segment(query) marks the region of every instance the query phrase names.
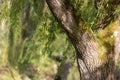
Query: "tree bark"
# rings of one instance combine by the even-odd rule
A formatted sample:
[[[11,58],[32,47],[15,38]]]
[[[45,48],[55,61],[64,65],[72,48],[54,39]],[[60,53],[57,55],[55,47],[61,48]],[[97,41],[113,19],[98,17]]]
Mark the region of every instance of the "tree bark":
[[[69,71],[71,67],[71,62],[67,61],[62,61],[64,62],[60,62],[62,63],[58,68],[58,70],[57,75],[56,75],[54,80],[67,80],[67,77],[69,73]]]
[[[115,49],[118,50],[118,48],[116,48],[118,44],[120,44],[117,39],[115,35],[113,34],[116,34],[116,32],[114,32],[111,34],[106,34],[104,37],[102,43],[100,37],[99,39],[90,32],[83,30],[79,27],[76,18],[75,20],[76,15],[74,15],[75,11],[73,6],[72,6],[68,0],[46,0],[47,3],[51,11],[57,20],[60,24],[62,28],[63,28],[71,41],[71,42],[76,50],[77,54],[78,70],[79,68],[80,76],[80,80],[116,80],[114,76],[115,66],[116,66],[115,62],[115,58],[116,54],[119,54],[120,52],[115,52]],[[79,23],[84,24],[84,23],[80,16],[80,20]],[[113,43],[117,44],[117,45],[111,44],[111,41],[112,39],[113,41]],[[117,31],[117,34],[118,36],[120,32]],[[99,24],[107,24],[103,22]],[[106,38],[109,38],[110,40],[107,41]],[[117,38],[120,39],[120,37]],[[116,59],[118,58],[117,56]],[[116,30],[118,30],[117,28]],[[114,36],[115,38],[113,38]],[[116,39],[114,40],[113,39]]]

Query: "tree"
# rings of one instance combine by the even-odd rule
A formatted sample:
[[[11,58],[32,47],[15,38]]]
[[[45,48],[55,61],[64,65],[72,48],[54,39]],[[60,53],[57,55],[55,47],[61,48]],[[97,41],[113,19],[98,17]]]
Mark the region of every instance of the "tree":
[[[44,55],[49,55],[49,57],[53,59],[51,56],[56,48],[56,44],[64,44],[66,45],[60,45],[55,52],[59,54],[57,57],[61,58],[61,53],[63,58],[64,53],[72,53],[73,50],[69,50],[71,46],[65,44],[65,40],[62,40],[64,36],[60,37],[60,34],[65,32],[61,30],[60,29],[59,25],[55,22],[58,21],[60,25],[61,23],[61,28],[64,29],[66,34],[76,50],[77,56],[76,58],[78,62],[78,67],[80,74],[82,80],[97,80],[95,79],[102,80],[111,80],[109,79],[115,80],[116,74],[115,76],[114,72],[117,73],[119,72],[115,72],[118,59],[119,51],[120,38],[119,33],[120,35],[118,24],[118,18],[117,18],[120,11],[119,0],[113,1],[115,0],[46,0],[49,6],[49,7],[53,14],[53,17],[51,14],[48,8],[47,6],[46,8],[45,0],[10,0],[2,0],[0,3],[4,7],[0,7],[0,19],[2,24],[6,24],[6,26],[9,25],[7,29],[9,29],[9,42],[7,41],[9,46],[7,56],[9,64],[7,66],[11,65],[15,69],[22,75],[21,78],[25,75],[30,76],[28,77],[32,79],[36,77],[33,76],[37,74],[34,70],[36,71],[36,66],[41,66],[40,62],[42,62],[43,56]],[[66,74],[67,76],[69,68],[65,69],[64,67],[66,64],[65,60],[61,68],[63,71],[67,70],[65,74],[64,73],[57,77],[60,79],[59,77],[66,79]],[[53,44],[52,44],[56,39],[56,37],[59,38],[60,39]],[[68,54],[70,58],[71,56],[76,54]],[[48,61],[44,59],[44,63],[47,63]],[[58,74],[60,69],[58,67]],[[8,36],[7,30],[5,34],[7,34]],[[7,40],[7,36],[6,36],[5,40]],[[62,49],[67,49],[67,51]],[[56,20],[53,18],[56,17]],[[0,36],[2,35],[4,37],[3,33]],[[3,42],[2,38],[1,39]],[[4,64],[4,59],[3,62]]]
[[[119,33],[120,27],[120,20],[116,17],[119,17],[120,18],[117,13],[115,13],[116,10],[120,2],[119,0],[86,0],[86,1],[89,6],[91,2],[92,4],[92,6],[93,12],[87,14],[86,16],[91,16],[90,19],[87,17],[88,19],[82,15],[85,15],[84,11],[81,11],[81,9],[80,5],[83,5],[81,4],[86,2],[83,0],[77,1],[79,0],[46,0],[47,4],[48,4],[49,8],[53,14],[56,19],[64,30],[74,47],[76,51],[77,55],[77,59],[78,67],[80,74],[81,79],[79,80],[117,80],[115,77],[115,70],[119,53],[120,53],[120,41],[119,43],[120,37],[120,31]],[[114,25],[116,24],[117,27],[111,27],[107,25]],[[89,10],[91,6],[86,7],[86,11],[88,7],[88,11]],[[114,23],[116,19],[118,23]]]

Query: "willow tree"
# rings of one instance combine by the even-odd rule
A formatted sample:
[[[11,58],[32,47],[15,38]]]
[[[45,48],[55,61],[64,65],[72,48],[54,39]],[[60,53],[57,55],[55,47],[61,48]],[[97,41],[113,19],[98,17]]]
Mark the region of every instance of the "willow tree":
[[[118,56],[120,52],[120,31],[119,33],[120,27],[120,23],[119,25],[120,18],[120,16],[118,20],[119,12],[117,9],[119,8],[120,1],[118,0],[46,0],[47,3],[49,8],[58,22],[65,31],[65,32],[73,45],[76,51],[77,55],[78,68],[79,70],[81,79],[79,80],[116,80],[115,75],[115,69],[117,61]]]

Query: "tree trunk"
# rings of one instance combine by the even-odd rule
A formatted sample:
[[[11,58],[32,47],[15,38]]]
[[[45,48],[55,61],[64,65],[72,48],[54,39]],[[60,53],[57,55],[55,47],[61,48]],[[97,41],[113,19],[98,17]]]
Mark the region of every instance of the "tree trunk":
[[[78,62],[80,74],[81,79],[79,80],[114,80],[114,71],[115,67],[113,50],[107,51],[104,52],[104,48],[103,50],[101,46],[100,49],[101,47],[100,52],[102,53],[99,53],[98,48],[99,44],[98,46],[96,41],[91,41],[93,40],[89,39],[89,35],[87,33],[82,35],[84,36],[80,39],[83,39],[78,41],[80,42],[76,43],[75,44],[76,48],[77,47],[76,51],[78,52],[77,54],[82,56],[78,56],[77,60]],[[114,47],[110,46],[109,46],[112,49]],[[110,44],[108,43],[107,43],[105,44]],[[108,46],[106,47],[105,48],[109,47]]]
[[[69,73],[69,71],[71,67],[71,62],[67,61],[60,62],[63,63],[58,67],[58,71],[56,76],[54,80],[67,80],[67,77]]]
[[[80,77],[81,79],[79,80],[120,80],[116,78],[120,75],[118,74],[114,74],[115,72],[116,67],[118,60],[117,60],[119,56],[120,50],[120,27],[119,22],[120,24],[120,20],[119,18],[116,24],[116,21],[114,25],[118,26],[114,29],[114,30],[112,34],[110,32],[110,34],[106,32],[107,34],[103,36],[106,36],[101,38],[101,39],[97,40],[96,37],[92,36],[90,33],[86,32],[82,33],[82,36],[80,32],[77,36],[77,40],[72,39],[74,38],[69,37],[75,48],[77,53],[77,57],[78,67],[80,73]],[[115,27],[116,26],[112,26],[110,27]],[[103,39],[101,40],[103,41],[98,41],[100,40]],[[106,40],[109,39],[111,40]],[[109,28],[111,29],[113,28]],[[111,41],[112,40],[114,41]]]
[[[76,50],[77,54],[78,70],[79,68],[80,76],[81,80],[117,80],[114,75],[115,71],[116,61],[120,52],[119,50],[118,52],[119,45],[120,45],[119,41],[120,37],[120,32],[117,32],[120,30],[119,28],[120,26],[117,25],[117,23],[114,23],[118,26],[117,28],[107,27],[106,26],[104,30],[98,30],[98,36],[93,35],[92,32],[91,32],[87,30],[83,30],[79,27],[77,22],[78,22],[75,17],[77,16],[75,14],[74,16],[75,11],[73,7],[69,2],[68,0],[46,0],[47,3],[54,16],[55,16],[57,20],[61,25],[61,26],[65,31],[71,41],[71,42]],[[80,16],[79,22],[80,24],[84,24],[84,23]],[[106,23],[100,23],[104,25]],[[113,25],[112,23],[111,25]]]

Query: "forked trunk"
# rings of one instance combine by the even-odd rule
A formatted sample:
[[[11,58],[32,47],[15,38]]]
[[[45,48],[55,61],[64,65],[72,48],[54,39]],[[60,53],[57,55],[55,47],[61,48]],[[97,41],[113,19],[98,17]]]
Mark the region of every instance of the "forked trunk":
[[[110,14],[107,14],[110,16],[105,15],[101,22],[97,22],[101,24],[96,24],[96,26],[102,26],[101,29],[104,28],[106,28],[102,30],[98,30],[98,32],[94,34],[94,33],[86,29],[87,30],[82,29],[85,25],[86,24],[80,15],[74,14],[76,13],[73,6],[71,4],[69,0],[46,0],[47,3],[51,11],[61,26],[65,31],[71,41],[71,42],[76,50],[77,54],[78,69],[79,69],[81,79],[79,80],[118,80],[114,77],[115,69],[116,65],[118,56],[120,52],[120,31],[120,26],[116,28],[114,25],[118,26],[116,22],[114,24],[110,24],[113,26],[111,27],[106,27],[111,21],[112,18]],[[107,12],[109,13],[110,12],[111,14],[111,11],[108,10],[110,10],[114,11],[116,4],[113,4],[113,1],[110,0]],[[112,5],[112,7],[109,6]]]

